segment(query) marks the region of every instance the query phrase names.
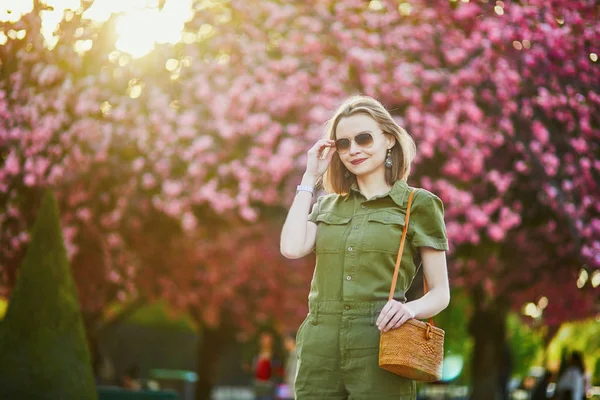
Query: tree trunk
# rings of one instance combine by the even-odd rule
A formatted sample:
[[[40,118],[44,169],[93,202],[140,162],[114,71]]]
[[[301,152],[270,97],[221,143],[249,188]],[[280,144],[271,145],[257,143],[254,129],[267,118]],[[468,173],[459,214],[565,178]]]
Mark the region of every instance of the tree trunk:
[[[195,390],[195,400],[210,400],[212,390],[216,382],[218,368],[220,357],[224,350],[233,338],[233,329],[229,328],[225,325],[221,325],[215,328],[204,326],[198,351],[197,366],[197,379]]]
[[[469,331],[474,340],[474,348],[471,365],[471,381],[472,387],[471,400],[503,400],[508,399],[507,386],[511,371],[511,363],[508,345],[506,338],[506,323],[507,311],[497,303],[486,307],[478,307],[475,311],[469,324]]]

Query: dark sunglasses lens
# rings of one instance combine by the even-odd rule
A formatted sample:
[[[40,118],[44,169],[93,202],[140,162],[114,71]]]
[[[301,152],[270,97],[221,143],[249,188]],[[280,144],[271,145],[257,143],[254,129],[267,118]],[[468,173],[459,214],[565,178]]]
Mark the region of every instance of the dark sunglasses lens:
[[[361,146],[364,147],[368,147],[372,145],[373,143],[373,137],[371,134],[367,133],[358,134],[355,138],[356,143]]]
[[[347,151],[350,147],[350,140],[346,138],[341,138],[343,139],[337,139],[335,143],[337,151],[339,152],[343,152]]]

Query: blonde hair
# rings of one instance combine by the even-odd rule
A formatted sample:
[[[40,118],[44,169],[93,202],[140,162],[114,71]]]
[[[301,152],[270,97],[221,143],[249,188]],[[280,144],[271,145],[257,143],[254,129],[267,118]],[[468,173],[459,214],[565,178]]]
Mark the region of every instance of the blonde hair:
[[[370,96],[353,96],[344,101],[338,108],[333,116],[326,124],[325,138],[335,140],[337,127],[341,119],[352,115],[363,114],[367,115],[377,122],[384,134],[392,135],[397,140],[391,150],[392,168],[385,168],[385,180],[391,187],[398,180],[407,180],[410,174],[411,164],[416,153],[416,147],[413,139],[406,131],[395,122],[390,114],[380,102]],[[356,176],[352,174],[346,178],[347,170],[337,153],[333,155],[331,163],[319,182],[328,193],[348,194],[352,186],[356,181]]]

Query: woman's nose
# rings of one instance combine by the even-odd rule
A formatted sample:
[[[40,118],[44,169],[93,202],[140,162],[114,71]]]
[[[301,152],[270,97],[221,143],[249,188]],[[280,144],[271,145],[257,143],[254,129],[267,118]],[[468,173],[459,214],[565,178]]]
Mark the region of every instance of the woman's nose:
[[[350,147],[349,154],[352,155],[356,154],[360,152],[361,148],[353,139],[350,144]]]

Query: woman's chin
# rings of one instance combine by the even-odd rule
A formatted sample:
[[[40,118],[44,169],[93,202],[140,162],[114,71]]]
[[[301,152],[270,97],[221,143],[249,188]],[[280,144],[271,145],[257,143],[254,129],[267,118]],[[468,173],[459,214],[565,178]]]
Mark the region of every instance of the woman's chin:
[[[369,168],[364,168],[356,167],[355,166],[354,171],[350,171],[350,172],[358,177],[360,177],[370,175],[373,171],[373,170]]]
[[[377,172],[378,168],[371,166],[373,165],[368,165],[368,161],[364,163],[357,166],[353,166],[353,170],[348,170],[358,178],[363,177],[370,176]]]

